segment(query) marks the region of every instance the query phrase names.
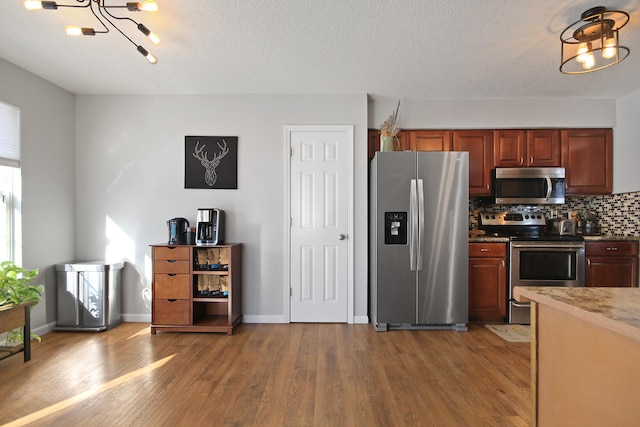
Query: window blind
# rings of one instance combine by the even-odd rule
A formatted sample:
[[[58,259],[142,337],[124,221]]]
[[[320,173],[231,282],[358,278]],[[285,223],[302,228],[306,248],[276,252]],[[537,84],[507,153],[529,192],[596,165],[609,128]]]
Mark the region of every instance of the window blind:
[[[20,167],[20,148],[19,144],[20,116],[20,108],[6,103],[0,102],[0,165],[15,167]]]

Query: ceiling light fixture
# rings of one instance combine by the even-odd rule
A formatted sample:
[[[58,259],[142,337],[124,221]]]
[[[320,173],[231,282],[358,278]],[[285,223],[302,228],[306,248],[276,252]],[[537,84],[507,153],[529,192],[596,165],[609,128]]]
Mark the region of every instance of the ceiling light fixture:
[[[63,7],[76,8],[88,8],[104,29],[98,30],[91,28],[82,28],[71,26],[65,27],[66,33],[71,36],[88,35],[92,36],[109,32],[109,26],[114,28],[136,47],[136,48],[151,64],[157,64],[157,58],[146,50],[144,47],[136,43],[116,25],[117,20],[127,20],[132,22],[137,25],[138,30],[148,37],[151,42],[156,45],[160,42],[159,37],[142,24],[128,17],[114,16],[109,9],[126,9],[131,12],[144,11],[154,12],[158,10],[158,6],[154,1],[130,2],[120,6],[112,5],[105,5],[105,0],[75,0],[78,4],[59,4],[54,1],[44,1],[24,0],[24,6],[29,10],[36,10],[41,9],[56,10]]]
[[[599,5],[583,12],[580,19],[565,29],[560,36],[561,44],[561,59],[560,72],[566,74],[581,74],[600,70],[616,64],[625,59],[630,53],[629,47],[620,46],[619,30],[629,22],[629,14],[623,11],[609,10]]]

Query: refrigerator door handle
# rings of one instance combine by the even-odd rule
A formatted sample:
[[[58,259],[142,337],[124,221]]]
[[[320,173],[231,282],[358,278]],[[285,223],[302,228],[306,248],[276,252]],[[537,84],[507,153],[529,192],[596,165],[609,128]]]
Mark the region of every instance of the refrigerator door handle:
[[[423,180],[418,178],[417,183],[417,199],[418,219],[417,242],[417,270],[421,271],[423,266],[424,238],[423,234],[424,232],[425,217],[424,200],[424,195]]]
[[[417,267],[416,250],[417,245],[418,227],[417,202],[417,179],[411,179],[410,186],[410,201],[409,224],[409,241],[410,263],[410,271],[416,271]]]

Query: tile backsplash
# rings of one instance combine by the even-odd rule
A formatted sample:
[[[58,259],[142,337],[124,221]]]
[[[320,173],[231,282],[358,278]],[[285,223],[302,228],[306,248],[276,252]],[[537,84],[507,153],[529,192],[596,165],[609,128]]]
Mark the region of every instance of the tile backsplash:
[[[478,228],[478,210],[498,211],[531,209],[529,210],[544,212],[547,218],[568,214],[572,211],[592,210],[596,215],[600,231],[604,234],[608,234],[632,236],[640,236],[640,192],[633,192],[601,196],[577,197],[567,197],[564,205],[487,205],[482,203],[482,199],[471,198],[469,205],[470,227]]]

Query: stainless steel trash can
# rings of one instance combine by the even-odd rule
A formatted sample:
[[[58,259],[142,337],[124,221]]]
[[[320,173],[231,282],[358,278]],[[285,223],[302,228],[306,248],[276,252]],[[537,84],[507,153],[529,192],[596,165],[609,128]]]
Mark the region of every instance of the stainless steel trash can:
[[[91,261],[89,262],[76,262],[56,265],[57,283],[57,315],[56,330],[76,330],[99,331],[110,329],[121,323],[121,299],[120,295],[121,281],[121,273],[124,263],[107,263],[100,261]]]

